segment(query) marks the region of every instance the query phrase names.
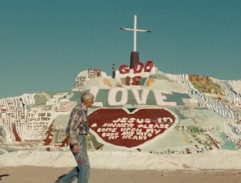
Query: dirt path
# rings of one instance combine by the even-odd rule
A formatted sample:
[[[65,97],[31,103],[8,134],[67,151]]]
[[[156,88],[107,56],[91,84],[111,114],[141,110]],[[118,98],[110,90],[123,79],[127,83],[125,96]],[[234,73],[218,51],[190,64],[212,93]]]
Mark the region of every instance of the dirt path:
[[[231,183],[237,183],[241,182],[241,170],[235,170],[231,171],[223,170],[213,172],[207,171],[175,171],[171,172],[151,171],[139,171],[125,170],[127,171],[119,170],[107,170],[91,169],[91,175],[89,183],[205,183]],[[20,167],[9,167],[0,169],[0,183],[12,183],[16,182],[21,183],[54,183],[57,177],[63,174],[68,172],[71,168],[53,168],[45,167],[25,166]]]

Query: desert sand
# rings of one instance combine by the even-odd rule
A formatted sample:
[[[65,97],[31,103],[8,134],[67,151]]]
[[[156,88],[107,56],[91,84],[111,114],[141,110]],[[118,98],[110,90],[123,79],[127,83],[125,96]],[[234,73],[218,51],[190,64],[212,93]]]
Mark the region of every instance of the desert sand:
[[[241,180],[241,170],[222,170],[210,171],[206,170],[190,171],[169,171],[165,172],[163,171],[129,170],[119,170],[97,169],[91,169],[91,174],[89,183],[151,183],[205,183],[228,183],[230,182],[235,183],[239,183]],[[54,183],[58,176],[60,176],[67,172],[72,168],[54,168],[48,167],[26,166],[22,166],[18,167],[5,167],[0,169],[0,183],[12,183],[16,182],[21,183]]]

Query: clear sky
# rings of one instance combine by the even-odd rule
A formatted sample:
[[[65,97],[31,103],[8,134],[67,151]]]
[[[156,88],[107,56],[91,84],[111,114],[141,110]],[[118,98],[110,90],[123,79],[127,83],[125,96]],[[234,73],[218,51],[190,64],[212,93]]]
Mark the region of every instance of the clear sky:
[[[12,96],[18,96],[24,93],[33,93],[39,91],[68,91],[72,89],[74,81],[78,73],[89,68],[100,68],[110,75],[112,63],[115,63],[117,67],[122,64],[129,64],[130,53],[133,49],[133,32],[119,30],[120,27],[133,27],[134,15],[137,15],[139,29],[150,29],[152,33],[137,33],[137,47],[141,61],[153,60],[160,71],[175,74],[199,74],[227,80],[241,80],[241,0],[235,0],[84,0],[0,0],[0,99]]]

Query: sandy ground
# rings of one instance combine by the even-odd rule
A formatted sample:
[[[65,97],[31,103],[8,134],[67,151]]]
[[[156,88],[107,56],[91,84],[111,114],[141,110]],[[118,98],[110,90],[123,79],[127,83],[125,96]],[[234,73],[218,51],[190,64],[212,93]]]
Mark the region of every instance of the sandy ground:
[[[241,170],[229,170],[209,171],[205,170],[197,171],[174,171],[170,172],[154,171],[135,171],[129,170],[125,171],[121,170],[107,170],[91,169],[91,175],[89,183],[151,183],[205,183],[231,183],[241,183]],[[53,168],[45,167],[25,166],[20,167],[9,167],[0,169],[0,183],[12,183],[16,182],[21,183],[54,183],[57,177],[66,173],[71,169],[69,168]]]

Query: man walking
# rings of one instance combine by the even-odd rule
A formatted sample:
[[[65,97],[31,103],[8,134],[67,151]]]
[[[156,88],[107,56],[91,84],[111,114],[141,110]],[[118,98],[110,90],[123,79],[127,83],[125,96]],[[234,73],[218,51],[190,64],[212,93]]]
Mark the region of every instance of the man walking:
[[[81,99],[81,104],[75,106],[71,113],[68,124],[66,132],[69,137],[70,148],[74,156],[78,166],[73,169],[67,174],[61,177],[57,180],[57,183],[70,183],[76,179],[77,177],[78,179],[77,183],[88,183],[90,172],[90,168],[89,161],[87,153],[87,148],[86,137],[89,131],[88,123],[87,118],[87,108],[91,107],[94,102],[94,96],[91,92],[86,92],[82,94]]]

